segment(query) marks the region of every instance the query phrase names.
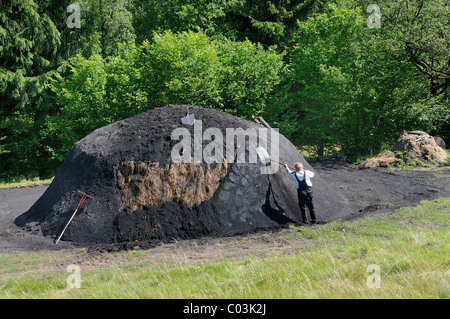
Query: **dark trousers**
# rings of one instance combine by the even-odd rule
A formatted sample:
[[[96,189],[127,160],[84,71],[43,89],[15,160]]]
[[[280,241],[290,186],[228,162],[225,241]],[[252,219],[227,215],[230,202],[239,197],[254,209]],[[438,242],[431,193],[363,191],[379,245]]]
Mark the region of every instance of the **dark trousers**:
[[[308,190],[304,191],[297,189],[299,204],[299,205],[301,212],[303,223],[308,223],[308,221],[306,213],[306,209],[308,208],[312,222],[316,222],[317,217],[316,216],[314,208],[313,199],[313,194],[312,190]]]

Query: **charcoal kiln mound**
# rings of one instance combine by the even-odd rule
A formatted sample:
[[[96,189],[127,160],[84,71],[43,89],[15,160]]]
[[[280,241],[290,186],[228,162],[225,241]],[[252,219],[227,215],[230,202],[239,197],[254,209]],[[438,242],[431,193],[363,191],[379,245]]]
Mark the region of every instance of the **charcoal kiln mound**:
[[[96,130],[76,143],[67,156],[50,186],[28,211],[16,218],[15,223],[21,227],[38,227],[43,236],[56,237],[68,222],[80,199],[80,190],[94,197],[85,201],[65,231],[61,240],[87,244],[101,244],[146,241],[164,242],[180,239],[229,236],[282,227],[300,220],[300,212],[293,181],[279,164],[255,161],[255,151],[249,135],[241,145],[233,136],[233,144],[225,143],[228,130],[251,132],[267,132],[266,146],[270,154],[274,139],[279,141],[279,162],[292,165],[298,161],[304,163],[306,169],[313,170],[290,141],[275,131],[228,114],[196,106],[181,105],[157,108],[111,124]],[[350,215],[352,211],[348,202],[337,189],[331,188],[321,176],[316,174],[313,180],[315,199],[319,221],[325,222]],[[195,125],[184,124],[180,120],[188,114],[195,117]],[[276,174],[261,174],[261,168],[272,169],[278,164]],[[240,155],[245,154],[245,160],[238,160]],[[175,134],[179,128],[184,135]],[[217,160],[212,162],[209,154]]]

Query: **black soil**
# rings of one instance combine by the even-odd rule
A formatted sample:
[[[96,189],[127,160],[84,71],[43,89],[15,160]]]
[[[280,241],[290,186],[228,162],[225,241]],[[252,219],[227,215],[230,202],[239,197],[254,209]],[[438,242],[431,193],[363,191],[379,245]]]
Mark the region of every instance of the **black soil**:
[[[341,192],[351,205],[353,213],[343,219],[350,219],[360,217],[372,212],[380,213],[383,212],[391,212],[400,207],[415,205],[420,201],[434,199],[440,197],[450,197],[450,167],[415,170],[392,169],[386,168],[378,168],[358,169],[356,165],[348,163],[329,160],[313,160],[310,163],[329,184],[332,188],[340,190]]]
[[[189,238],[230,236],[283,227],[299,221],[300,214],[293,182],[281,166],[276,174],[264,175],[260,173],[261,163],[229,163],[226,175],[211,198],[192,206],[169,201],[157,206],[148,205],[134,210],[123,206],[120,188],[117,181],[117,171],[122,161],[149,161],[163,165],[171,164],[171,149],[178,141],[171,140],[171,132],[178,127],[186,127],[194,136],[193,127],[182,124],[180,118],[186,115],[186,106],[170,106],[146,112],[131,118],[100,128],[78,142],[70,152],[52,183],[29,210],[17,213],[15,231],[20,228],[28,230],[51,240],[58,235],[72,214],[80,198],[79,190],[94,196],[93,200],[88,199],[80,209],[61,239],[62,245],[69,243],[92,246],[128,247],[139,241],[141,247],[148,247],[157,243]],[[296,161],[304,162],[305,168],[317,172],[313,181],[317,214],[320,222],[326,222],[340,218],[349,219],[373,212],[392,211],[398,207],[411,205],[423,199],[430,199],[450,195],[450,170],[406,171],[382,169],[357,170],[353,165],[335,161],[316,161],[307,163],[292,144],[280,134],[280,162],[293,165]],[[208,109],[190,106],[188,111],[203,122],[203,131],[209,127],[219,128],[225,136],[225,128],[262,128],[258,124]],[[250,150],[247,142],[245,149],[247,154]]]
[[[382,168],[372,168],[360,170],[353,165],[343,162],[326,160],[316,161],[310,162],[316,173],[329,183],[331,187],[340,189],[343,195],[351,200],[352,212],[346,219],[350,219],[368,215],[374,216],[395,213],[395,208],[415,205],[421,200],[450,196],[450,170],[401,170],[397,170]],[[22,229],[14,224],[14,219],[29,209],[42,194],[47,190],[48,186],[33,187],[10,189],[0,189],[0,253],[9,253],[21,251],[36,251],[44,249],[49,250],[73,247],[82,247],[86,245],[65,241],[61,241],[58,245],[54,244],[51,236],[45,238],[32,223]],[[132,249],[137,246],[143,248],[155,246],[155,242],[141,241],[139,243],[131,242],[125,242],[105,244],[88,245],[93,251],[112,251],[124,249]],[[281,218],[281,222],[285,222],[284,217],[277,214],[276,217]]]

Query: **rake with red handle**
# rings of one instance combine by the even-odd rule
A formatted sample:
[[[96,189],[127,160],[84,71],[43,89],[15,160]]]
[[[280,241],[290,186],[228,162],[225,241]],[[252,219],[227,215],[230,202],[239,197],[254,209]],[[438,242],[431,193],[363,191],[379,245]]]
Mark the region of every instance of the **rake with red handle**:
[[[79,192],[82,196],[74,212],[69,220],[62,231],[58,237],[55,241],[55,244],[58,244],[62,236],[70,223],[76,214],[78,210],[84,202],[87,199],[85,198],[93,199],[93,197],[89,195],[78,190],[78,194]]]

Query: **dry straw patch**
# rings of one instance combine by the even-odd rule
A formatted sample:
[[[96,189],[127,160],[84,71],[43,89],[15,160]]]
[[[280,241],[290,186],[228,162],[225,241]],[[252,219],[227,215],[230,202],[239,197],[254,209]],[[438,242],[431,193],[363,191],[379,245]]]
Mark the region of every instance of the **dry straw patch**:
[[[208,164],[203,165],[196,163],[172,163],[161,166],[158,162],[144,161],[122,161],[119,166],[117,173],[117,181],[121,191],[122,208],[128,208],[132,211],[135,211],[146,206],[158,206],[166,202],[173,201],[179,204],[184,204],[191,207],[211,198],[219,186],[221,181],[227,174],[228,166],[225,160],[221,163],[212,165]]]

